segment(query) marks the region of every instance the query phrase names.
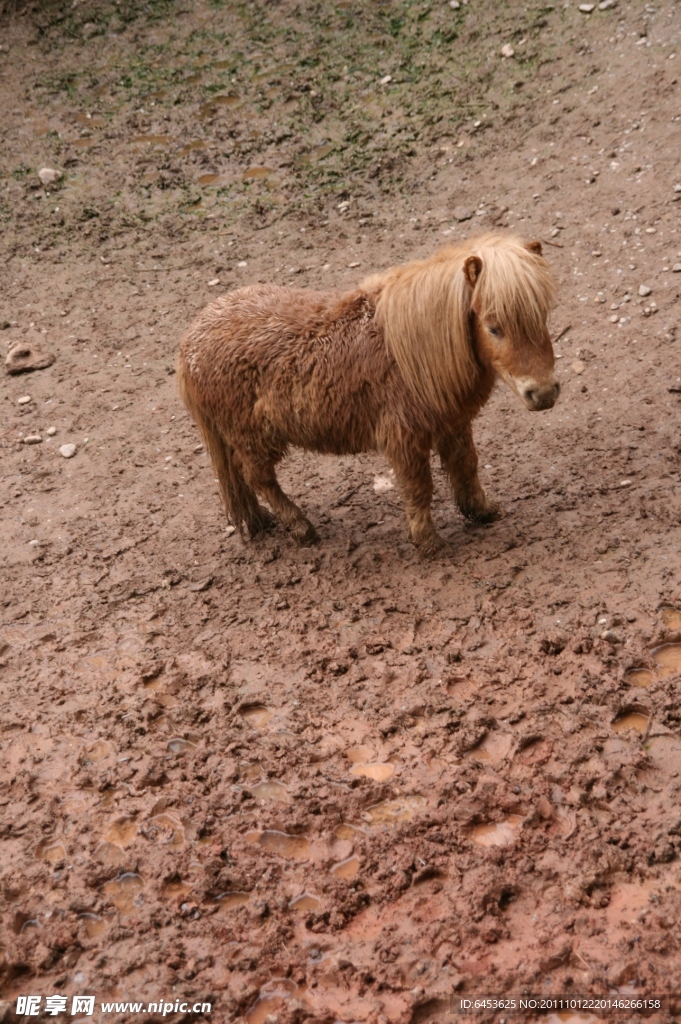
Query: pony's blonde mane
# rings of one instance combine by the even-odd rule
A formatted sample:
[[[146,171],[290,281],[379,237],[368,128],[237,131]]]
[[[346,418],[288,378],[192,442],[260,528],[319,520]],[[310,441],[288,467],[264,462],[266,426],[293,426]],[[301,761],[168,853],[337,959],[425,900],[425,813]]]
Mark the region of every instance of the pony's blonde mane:
[[[440,414],[450,413],[475,389],[479,368],[471,342],[470,312],[473,303],[483,318],[495,321],[509,338],[523,337],[531,341],[543,338],[556,287],[544,258],[517,236],[489,233],[443,249],[427,260],[413,262],[367,279],[361,286],[376,295],[376,319],[383,331],[386,343],[405,381],[427,409]],[[464,274],[464,264],[471,255],[481,260],[481,270],[472,290]]]

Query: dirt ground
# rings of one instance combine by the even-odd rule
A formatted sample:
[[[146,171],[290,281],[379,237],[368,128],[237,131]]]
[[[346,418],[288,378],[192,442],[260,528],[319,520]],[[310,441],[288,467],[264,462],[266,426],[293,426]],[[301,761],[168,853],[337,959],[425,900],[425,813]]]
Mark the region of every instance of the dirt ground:
[[[262,3],[79,1],[6,14],[0,25],[0,339],[3,356],[20,341],[57,357],[49,368],[1,379],[0,870],[0,1020],[13,1021],[19,994],[96,994],[94,1019],[138,1020],[134,1012],[101,1010],[104,999],[210,1001],[205,1021],[402,1023],[444,1019],[452,997],[536,993],[657,996],[674,990],[681,961],[681,618],[679,484],[681,200],[679,87],[681,10],[676,2],[520,4],[337,0]],[[484,485],[504,505],[505,517],[488,528],[464,524],[438,477],[434,517],[454,553],[423,562],[407,540],[399,497],[382,458],[293,455],[280,478],[320,530],[321,545],[301,550],[281,531],[247,544],[227,526],[206,452],[177,395],[174,366],[179,339],[196,312],[221,290],[256,281],[347,289],[367,274],[495,224],[541,240],[561,285],[553,323],[562,397],[551,412],[532,414],[500,387],[475,425]],[[620,1014],[553,1014],[548,1021],[643,1020],[630,1009]],[[64,174],[44,188],[36,172],[47,166]],[[505,1014],[491,1011],[461,1020],[501,1021]],[[667,1007],[647,1020],[681,1020]]]

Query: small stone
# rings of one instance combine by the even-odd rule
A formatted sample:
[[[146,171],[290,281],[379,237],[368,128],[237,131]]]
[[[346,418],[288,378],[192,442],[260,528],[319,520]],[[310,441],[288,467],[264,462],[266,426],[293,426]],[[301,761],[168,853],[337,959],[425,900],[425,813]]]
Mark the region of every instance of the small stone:
[[[388,74],[381,78],[380,83],[381,85],[385,85],[389,84],[392,80],[392,75]]]
[[[248,265],[247,261],[239,261],[236,265],[240,268],[244,268]]]
[[[617,323],[619,320],[619,316],[616,314],[614,314],[609,317],[609,321],[612,323]]]
[[[677,273],[681,272],[681,263],[675,263],[672,268],[672,272]]]
[[[212,287],[216,286],[220,284],[220,279],[218,278],[214,278],[208,282],[208,287]]]
[[[594,249],[596,250],[592,250],[591,255],[594,257],[599,257],[603,254],[600,250]]]
[[[470,220],[474,215],[473,211],[466,208],[460,207],[456,207],[452,213],[453,219],[459,222]]]
[[[598,5],[599,10],[603,10],[602,11],[610,9],[615,6],[617,0],[602,0]]]
[[[652,293],[652,288],[643,284],[638,287],[638,295],[642,297],[646,297]]]
[[[23,395],[25,396],[22,396],[17,400],[19,405],[25,405],[31,402],[31,396],[27,395]]]
[[[611,643],[616,644],[621,643],[621,639],[617,633],[613,630],[609,629],[601,632],[601,639]]]
[[[454,10],[460,9],[461,4],[460,4],[459,0],[450,0],[449,7]]]
[[[515,51],[513,47],[508,43],[503,45],[500,52],[502,57],[507,58],[511,58],[515,55]]]
[[[28,542],[30,547],[38,547],[40,542],[36,539],[32,539],[32,540]]]
[[[63,178],[63,172],[55,169],[45,167],[39,170],[38,176],[43,186],[46,187],[54,184]]]
[[[579,4],[579,11],[586,14],[590,14],[595,8],[595,4]]]
[[[580,360],[576,360],[571,364],[571,368],[575,374],[580,375],[584,372],[585,368],[585,364]]]
[[[83,25],[82,30],[82,35],[85,40],[91,39],[94,36],[98,34],[99,30],[96,24],[89,22]]]
[[[53,364],[56,358],[53,353],[44,352],[31,345],[20,343],[10,349],[5,361],[6,372],[11,375],[17,375],[21,373],[47,368]]]
[[[23,442],[30,445],[38,444],[42,442],[42,436],[36,434],[32,434],[24,437]]]
[[[348,267],[352,269],[357,268],[361,265],[359,261],[354,261],[350,263],[349,262]]]
[[[227,537],[230,537],[235,534],[236,530],[236,528],[232,525],[230,525],[225,528],[225,533]]]
[[[68,443],[61,446],[59,450],[60,455],[65,458],[72,458],[76,453],[76,445],[72,443]]]
[[[46,434],[51,437],[54,436],[57,432],[56,428],[53,426],[47,427]]]

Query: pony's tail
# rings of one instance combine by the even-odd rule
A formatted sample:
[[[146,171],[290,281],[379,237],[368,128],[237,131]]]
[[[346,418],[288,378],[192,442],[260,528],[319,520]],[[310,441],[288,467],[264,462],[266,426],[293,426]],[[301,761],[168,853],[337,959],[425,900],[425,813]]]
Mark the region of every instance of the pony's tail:
[[[218,426],[202,406],[189,378],[184,360],[180,353],[177,366],[178,384],[181,398],[200,430],[217,476],[222,499],[229,520],[243,535],[246,531],[251,538],[265,529],[269,523],[268,513],[259,505],[256,495],[244,477],[237,454]]]

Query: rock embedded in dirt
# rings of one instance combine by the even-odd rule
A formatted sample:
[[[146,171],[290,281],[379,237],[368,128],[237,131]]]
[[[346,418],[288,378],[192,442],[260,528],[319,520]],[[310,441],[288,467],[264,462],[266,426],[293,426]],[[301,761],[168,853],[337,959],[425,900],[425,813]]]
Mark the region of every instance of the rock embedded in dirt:
[[[32,434],[24,437],[23,440],[24,444],[34,445],[42,442],[42,436],[38,434]]]
[[[602,0],[598,5],[599,10],[604,11],[610,9],[616,5],[616,0]]]
[[[31,401],[31,396],[27,395],[23,395],[25,396],[20,396],[18,400],[17,399],[17,404],[21,405],[21,406],[29,404]]]
[[[25,343],[21,343],[12,347],[9,351],[5,361],[6,372],[10,375],[14,375],[46,368],[52,365],[56,358],[54,354],[42,351],[34,346]]]
[[[505,58],[512,58],[515,54],[515,49],[508,43],[501,47],[501,56]]]
[[[76,445],[72,443],[68,443],[63,445],[59,448],[59,452],[61,456],[68,459],[73,457],[76,453]]]
[[[51,426],[46,430],[46,434],[51,437],[55,435],[57,431],[55,427]]]
[[[463,222],[469,220],[474,216],[474,212],[468,208],[458,207],[453,210],[452,215],[454,220],[458,222]]]
[[[63,176],[63,172],[52,168],[44,167],[38,171],[38,176],[43,186],[45,187],[52,185],[61,180]]]
[[[579,7],[580,12],[587,14],[590,14],[595,8],[595,4],[580,4]]]
[[[676,273],[681,272],[681,262],[673,265],[672,270],[672,271]]]
[[[572,370],[575,374],[580,375],[584,372],[585,364],[580,360],[575,360],[571,365]]]
[[[652,293],[652,289],[649,285],[641,284],[638,289],[639,296],[644,297],[648,296]]]

